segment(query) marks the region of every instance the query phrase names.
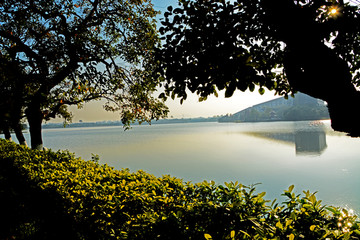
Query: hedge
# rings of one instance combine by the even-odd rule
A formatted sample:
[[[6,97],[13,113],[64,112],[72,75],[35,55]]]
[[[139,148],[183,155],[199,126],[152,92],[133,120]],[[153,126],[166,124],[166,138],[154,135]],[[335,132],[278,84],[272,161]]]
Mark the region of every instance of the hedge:
[[[128,169],[116,170],[106,165],[101,165],[94,161],[85,161],[66,151],[37,151],[0,139],[0,198],[2,202],[0,206],[0,239],[153,239],[313,239],[360,239],[359,221],[352,212],[335,207],[323,206],[313,193],[305,190],[302,195],[296,195],[293,191],[294,185],[283,191],[288,200],[280,204],[275,201],[271,202],[264,199],[265,193],[257,193],[254,186],[245,186],[236,182],[218,185],[213,182],[191,183],[167,175],[160,178],[142,171],[131,173]]]

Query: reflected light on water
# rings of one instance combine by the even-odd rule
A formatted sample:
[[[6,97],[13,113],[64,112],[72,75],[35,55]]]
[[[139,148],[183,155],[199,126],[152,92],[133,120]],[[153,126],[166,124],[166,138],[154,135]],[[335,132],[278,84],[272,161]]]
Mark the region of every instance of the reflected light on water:
[[[342,232],[345,233],[350,232],[352,226],[352,222],[358,217],[354,215],[356,214],[355,213],[353,209],[348,209],[350,210],[344,209],[341,210],[341,215],[338,220],[339,220],[338,225],[339,228],[343,227],[341,228]]]

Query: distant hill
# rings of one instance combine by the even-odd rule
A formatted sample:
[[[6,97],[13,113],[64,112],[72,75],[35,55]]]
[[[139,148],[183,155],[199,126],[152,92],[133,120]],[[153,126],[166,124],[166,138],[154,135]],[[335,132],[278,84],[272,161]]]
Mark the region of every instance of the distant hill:
[[[253,122],[276,121],[294,121],[313,120],[330,119],[329,115],[328,110],[324,101],[314,98],[302,93],[297,93],[294,97],[290,97],[286,99],[282,97],[269,101],[259,104],[253,106],[245,109],[234,114],[225,116],[219,119],[219,122]]]

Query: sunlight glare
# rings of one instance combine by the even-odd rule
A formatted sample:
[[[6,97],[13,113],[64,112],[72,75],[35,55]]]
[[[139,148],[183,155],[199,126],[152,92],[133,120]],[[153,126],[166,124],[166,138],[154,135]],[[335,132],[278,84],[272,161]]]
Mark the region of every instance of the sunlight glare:
[[[341,10],[338,6],[333,6],[329,8],[328,13],[330,16],[334,17],[338,17],[341,13],[340,9]]]

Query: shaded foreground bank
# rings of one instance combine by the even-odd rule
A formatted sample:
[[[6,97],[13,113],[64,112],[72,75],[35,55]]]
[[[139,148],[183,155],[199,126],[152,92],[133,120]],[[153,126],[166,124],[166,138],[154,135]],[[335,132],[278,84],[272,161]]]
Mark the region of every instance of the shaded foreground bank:
[[[0,207],[1,216],[0,231],[0,239],[96,239],[204,239],[211,237],[215,239],[276,239],[360,239],[359,223],[353,214],[343,209],[322,206],[313,193],[305,192],[302,197],[295,194],[291,185],[284,193],[287,198],[286,202],[280,204],[268,202],[264,198],[265,193],[257,193],[254,187],[247,187],[237,183],[230,183],[223,186],[207,182],[192,184],[170,176],[159,178],[141,171],[134,173],[124,170],[118,171],[106,165],[100,165],[93,161],[81,160],[66,152],[35,151],[0,139],[0,197],[3,203]]]

